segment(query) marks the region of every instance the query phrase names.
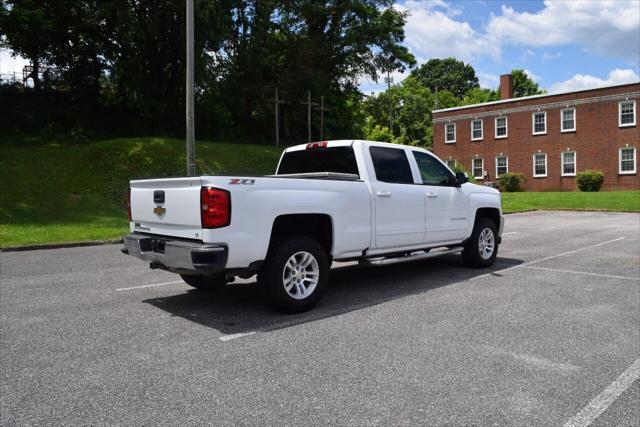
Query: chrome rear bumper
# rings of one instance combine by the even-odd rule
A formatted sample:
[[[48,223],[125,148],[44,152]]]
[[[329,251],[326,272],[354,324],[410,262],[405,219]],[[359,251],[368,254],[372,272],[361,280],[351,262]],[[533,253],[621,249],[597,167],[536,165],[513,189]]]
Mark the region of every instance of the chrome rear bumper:
[[[184,274],[210,274],[224,271],[226,266],[228,250],[226,246],[214,244],[205,244],[196,242],[177,240],[156,236],[133,234],[125,235],[123,239],[125,247],[121,252],[149,262],[152,268],[158,268]]]

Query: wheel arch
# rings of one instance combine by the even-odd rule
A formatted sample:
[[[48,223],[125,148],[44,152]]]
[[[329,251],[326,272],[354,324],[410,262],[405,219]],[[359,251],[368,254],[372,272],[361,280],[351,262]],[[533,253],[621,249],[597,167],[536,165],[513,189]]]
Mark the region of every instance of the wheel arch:
[[[474,226],[479,218],[487,218],[491,220],[496,226],[496,230],[500,230],[500,210],[496,208],[490,207],[483,207],[477,209],[475,214],[474,221]]]
[[[324,250],[329,260],[332,256],[334,241],[334,225],[331,216],[327,214],[313,213],[303,213],[299,214],[286,214],[278,216],[274,220],[270,236],[268,252],[271,252],[274,246],[292,236],[297,235],[309,236],[318,241]]]

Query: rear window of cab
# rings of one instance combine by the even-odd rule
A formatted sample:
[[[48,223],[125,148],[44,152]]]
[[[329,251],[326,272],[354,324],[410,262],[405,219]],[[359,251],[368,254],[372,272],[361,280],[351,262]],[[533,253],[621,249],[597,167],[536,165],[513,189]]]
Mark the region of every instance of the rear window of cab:
[[[359,175],[355,154],[351,146],[339,146],[341,147],[317,148],[286,152],[283,156],[278,169],[277,174],[293,174],[323,172],[329,172]]]

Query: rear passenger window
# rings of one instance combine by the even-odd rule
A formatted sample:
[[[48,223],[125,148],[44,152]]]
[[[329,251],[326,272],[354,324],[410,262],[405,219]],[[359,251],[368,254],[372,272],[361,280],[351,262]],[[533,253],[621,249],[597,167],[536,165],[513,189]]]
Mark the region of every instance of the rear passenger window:
[[[411,169],[405,151],[401,149],[371,146],[370,151],[377,180],[382,182],[393,183],[414,184]]]

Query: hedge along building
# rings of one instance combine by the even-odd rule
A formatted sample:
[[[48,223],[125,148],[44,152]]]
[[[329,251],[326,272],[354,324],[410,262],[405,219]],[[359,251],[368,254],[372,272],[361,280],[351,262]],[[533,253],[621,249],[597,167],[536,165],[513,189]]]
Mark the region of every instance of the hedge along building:
[[[512,77],[508,74],[500,77],[501,100],[497,101],[433,111],[434,138],[433,151],[450,166],[460,165],[481,182],[494,182],[499,175],[508,172],[522,172],[527,178],[525,189],[535,191],[576,190],[575,177],[577,172],[594,169],[604,172],[603,189],[640,189],[640,179],[638,173],[638,151],[640,147],[640,136],[638,111],[640,95],[640,82],[572,92],[513,98]]]

